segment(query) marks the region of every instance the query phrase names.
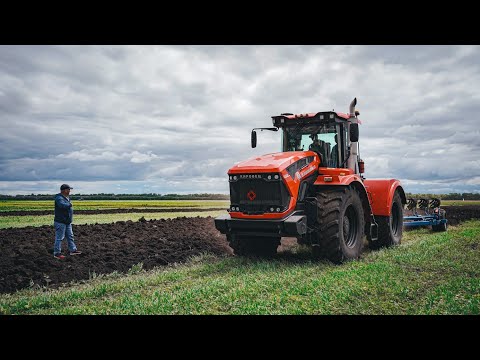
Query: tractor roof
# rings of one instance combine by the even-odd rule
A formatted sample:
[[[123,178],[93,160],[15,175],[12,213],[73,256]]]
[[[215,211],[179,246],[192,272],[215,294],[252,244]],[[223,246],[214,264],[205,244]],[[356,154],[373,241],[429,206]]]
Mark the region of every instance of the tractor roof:
[[[317,117],[317,115],[323,114],[326,112],[317,112],[319,113],[315,113],[295,114],[282,114],[285,118],[289,119],[304,118],[312,118]],[[333,112],[327,112],[329,113],[333,113],[338,117],[343,118],[347,120],[349,119],[349,115],[344,113],[336,112],[331,111]]]
[[[333,111],[327,112],[310,113],[300,114],[295,114],[285,113],[276,116],[272,116],[274,126],[281,127],[281,126],[297,124],[301,122],[310,123],[314,123],[334,120],[334,119],[342,121],[348,120],[351,117],[347,114]]]

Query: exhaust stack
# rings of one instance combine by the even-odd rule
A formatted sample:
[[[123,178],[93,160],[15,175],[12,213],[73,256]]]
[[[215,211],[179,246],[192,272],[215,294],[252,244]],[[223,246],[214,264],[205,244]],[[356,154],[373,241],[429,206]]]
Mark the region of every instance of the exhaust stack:
[[[352,171],[356,174],[360,174],[360,170],[358,164],[358,142],[350,142],[350,152],[349,157],[347,163],[348,168],[354,170]],[[350,104],[349,111],[349,117],[350,115],[349,122],[351,124],[358,124],[357,117],[356,119],[355,107],[357,103],[357,101],[356,96]]]
[[[356,96],[351,103],[350,105],[349,112],[350,117],[354,117],[355,115],[355,107],[357,103],[357,101]]]

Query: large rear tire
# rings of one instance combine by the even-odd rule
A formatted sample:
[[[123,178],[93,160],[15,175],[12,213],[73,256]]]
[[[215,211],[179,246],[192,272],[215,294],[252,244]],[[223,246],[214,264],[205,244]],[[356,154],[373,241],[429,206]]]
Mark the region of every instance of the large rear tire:
[[[314,249],[314,253],[324,257],[335,263],[340,263],[346,260],[356,259],[361,255],[363,244],[365,223],[363,206],[358,191],[351,187],[346,187],[335,189],[323,190],[317,194],[317,236],[319,240],[319,244],[318,248]]]
[[[369,240],[369,247],[372,249],[378,249],[382,247],[389,247],[399,245],[401,242],[403,231],[403,206],[399,192],[396,191],[393,198],[391,206],[391,216],[374,216],[378,225],[378,240],[374,241]]]
[[[277,249],[280,244],[280,237],[270,237],[248,236],[243,235],[231,234],[232,235],[227,235],[227,239],[231,248],[233,249],[235,255],[240,256],[253,257],[251,256],[268,257],[273,257],[277,253]]]

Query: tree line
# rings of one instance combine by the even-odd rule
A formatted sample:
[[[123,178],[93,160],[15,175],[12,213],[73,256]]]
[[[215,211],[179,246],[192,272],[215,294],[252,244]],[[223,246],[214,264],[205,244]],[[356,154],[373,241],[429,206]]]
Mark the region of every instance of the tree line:
[[[229,194],[208,194],[210,193],[181,195],[179,194],[158,194],[154,193],[142,194],[118,194],[101,193],[97,194],[73,194],[69,197],[73,200],[229,200]],[[421,198],[439,198],[443,200],[480,200],[480,193],[460,193],[438,194],[422,194],[406,193],[406,197]],[[6,195],[0,194],[0,200],[51,200],[56,194],[32,194],[28,195]]]
[[[220,194],[189,194],[185,195],[175,194],[165,194],[163,195],[154,193],[144,194],[116,194],[101,193],[97,194],[71,194],[70,197],[73,200],[228,200],[230,195]],[[55,194],[32,194],[28,195],[6,195],[0,194],[0,200],[50,200],[54,198]]]
[[[460,193],[438,194],[420,194],[406,193],[406,197],[408,198],[410,197],[419,199],[420,198],[438,198],[444,200],[480,200],[480,193]]]

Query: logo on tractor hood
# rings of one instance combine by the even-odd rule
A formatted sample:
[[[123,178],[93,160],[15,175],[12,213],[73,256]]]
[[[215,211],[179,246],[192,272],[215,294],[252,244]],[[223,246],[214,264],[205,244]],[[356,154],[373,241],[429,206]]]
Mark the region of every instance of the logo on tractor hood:
[[[304,170],[300,172],[300,177],[304,177],[307,174],[313,170],[315,170],[315,167],[316,166],[312,165],[310,166]]]
[[[247,194],[248,199],[251,201],[253,201],[256,197],[257,196],[255,192],[252,190],[250,190]]]
[[[239,177],[241,179],[261,179],[262,177],[262,175],[260,174],[240,174]]]

